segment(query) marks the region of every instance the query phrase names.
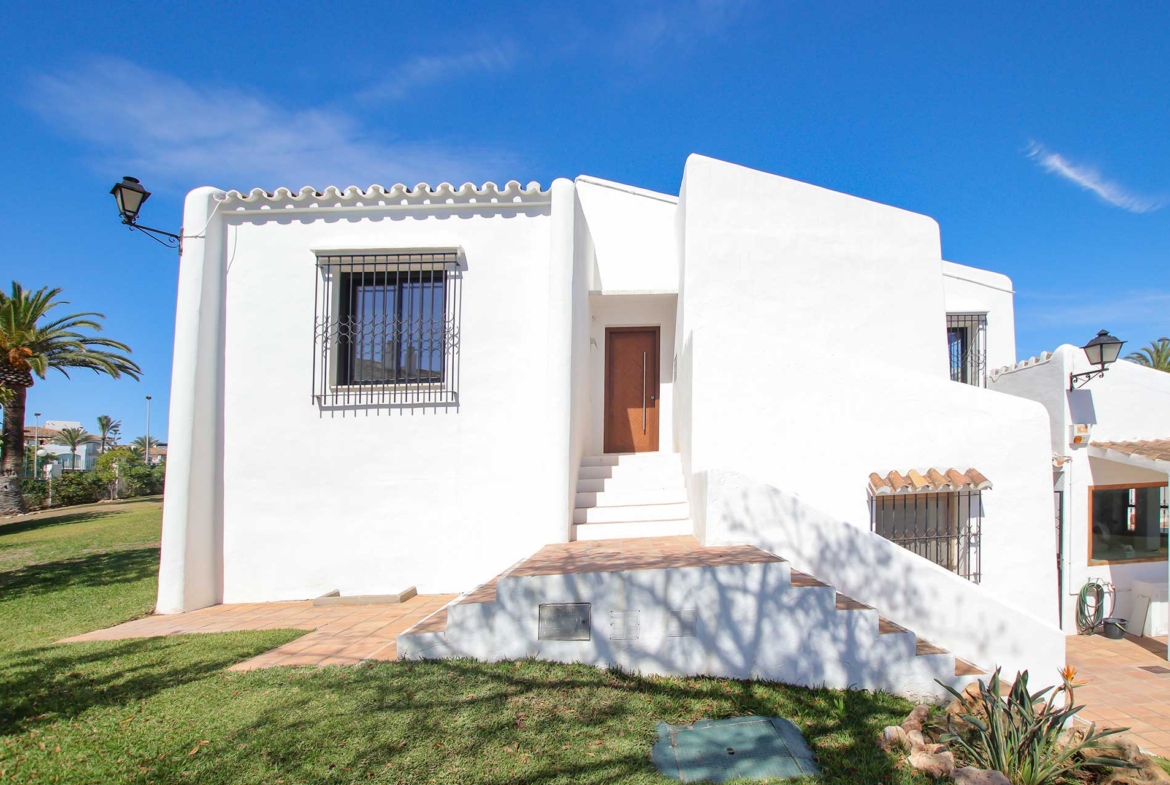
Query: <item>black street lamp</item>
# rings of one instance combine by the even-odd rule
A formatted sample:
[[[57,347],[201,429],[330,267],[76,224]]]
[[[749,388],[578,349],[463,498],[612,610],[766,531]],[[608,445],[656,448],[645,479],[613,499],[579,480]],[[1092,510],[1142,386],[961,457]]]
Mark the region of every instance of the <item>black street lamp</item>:
[[[126,176],[122,181],[114,185],[110,192],[115,198],[122,223],[131,229],[141,231],[164,246],[181,250],[181,235],[137,224],[138,215],[142,206],[151,194],[141,184],[137,178]]]
[[[1096,370],[1086,372],[1078,374],[1070,374],[1070,391],[1082,386],[1093,378],[1104,375],[1109,366],[1116,362],[1120,354],[1121,347],[1125,342],[1111,335],[1106,330],[1102,330],[1082,348],[1090,364],[1098,366]]]

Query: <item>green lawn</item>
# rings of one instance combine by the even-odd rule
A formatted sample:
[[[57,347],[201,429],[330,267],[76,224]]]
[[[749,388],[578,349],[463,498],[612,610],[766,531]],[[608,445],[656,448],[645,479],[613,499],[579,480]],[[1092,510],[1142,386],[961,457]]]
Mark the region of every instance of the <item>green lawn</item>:
[[[528,661],[488,665],[463,661],[227,673],[227,667],[300,635],[294,631],[234,633],[82,644],[53,644],[56,639],[149,614],[155,593],[160,502],[146,500],[44,513],[0,526],[0,782],[265,783],[667,783],[648,762],[656,721],[681,722],[747,714],[786,716],[801,726],[818,756],[825,783],[926,783],[925,779],[896,767],[873,743],[879,728],[901,720],[910,705],[892,696],[859,692],[843,693],[712,679],[662,679]]]

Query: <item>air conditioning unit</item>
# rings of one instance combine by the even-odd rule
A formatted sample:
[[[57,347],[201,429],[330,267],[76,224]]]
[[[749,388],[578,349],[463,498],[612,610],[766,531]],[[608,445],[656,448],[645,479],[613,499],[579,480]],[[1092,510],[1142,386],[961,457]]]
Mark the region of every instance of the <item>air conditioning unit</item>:
[[[1089,445],[1091,433],[1091,424],[1072,424],[1070,427],[1070,446],[1075,448],[1080,447],[1086,447]]]

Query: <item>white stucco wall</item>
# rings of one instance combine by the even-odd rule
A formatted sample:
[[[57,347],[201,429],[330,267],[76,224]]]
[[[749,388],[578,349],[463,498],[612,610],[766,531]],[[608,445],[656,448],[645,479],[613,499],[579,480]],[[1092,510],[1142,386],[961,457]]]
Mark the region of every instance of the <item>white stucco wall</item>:
[[[1090,565],[1088,507],[1090,486],[1097,485],[1167,481],[1167,473],[1088,456],[1088,449],[1070,446],[1070,426],[1073,422],[1092,425],[1091,441],[1125,441],[1170,438],[1170,375],[1123,361],[1116,362],[1103,377],[1095,378],[1075,391],[1069,391],[1069,374],[1092,370],[1081,348],[1063,344],[1052,353],[998,370],[990,375],[988,388],[1040,402],[1049,413],[1051,447],[1054,454],[1071,457],[1054,475],[1054,489],[1064,491],[1065,525],[1063,544],[1064,561],[1062,626],[1067,634],[1076,634],[1076,603],[1078,591],[1089,580],[1099,580],[1116,586],[1116,615],[1128,618],[1133,606],[1131,585],[1136,581],[1161,583],[1167,581],[1167,561]]]
[[[1014,363],[1016,359],[1014,320],[1014,289],[1010,278],[999,273],[949,262],[943,261],[943,282],[946,313],[959,314],[985,314],[987,319],[986,346],[988,369]]]
[[[1047,418],[1041,406],[950,381],[947,373],[942,265],[937,225],[930,218],[693,155],[685,175],[679,342],[690,370],[690,472],[734,474],[800,502],[802,515],[781,520],[770,505],[742,505],[757,496],[728,483],[696,482],[690,499],[698,532],[709,541],[749,541],[764,544],[904,625],[966,657],[991,656],[1002,664],[1048,663],[1058,647],[1045,636],[1055,635],[1055,564],[1036,564],[1030,554],[1053,549]],[[996,484],[984,496],[982,586],[955,579],[923,560],[904,561],[880,581],[881,565],[804,547],[823,538],[831,520],[853,525],[859,544],[870,540],[867,483],[870,472],[975,466]],[[954,609],[988,601],[1032,619],[1030,643],[986,611],[957,626]]]
[[[596,252],[595,265],[591,275],[590,290],[597,292],[676,292],[678,282],[678,269],[673,227],[677,199],[673,196],[582,175],[575,180],[585,219],[588,223]]]
[[[481,581],[544,544],[566,539],[572,504],[573,450],[583,450],[588,422],[587,408],[573,407],[573,377],[588,367],[588,268],[574,268],[576,208],[573,183],[559,180],[550,193],[516,189],[384,191],[233,197],[214,214],[221,193],[208,188],[188,198],[185,226],[207,226],[203,237],[185,243],[181,275],[159,611],[172,612],[225,602],[308,598],[338,588],[343,595],[382,593],[417,584],[420,591],[459,591]],[[458,246],[465,260],[461,297],[460,406],[448,409],[379,406],[321,409],[311,397],[316,252],[348,252]],[[291,464],[258,460],[257,445],[302,458]]]

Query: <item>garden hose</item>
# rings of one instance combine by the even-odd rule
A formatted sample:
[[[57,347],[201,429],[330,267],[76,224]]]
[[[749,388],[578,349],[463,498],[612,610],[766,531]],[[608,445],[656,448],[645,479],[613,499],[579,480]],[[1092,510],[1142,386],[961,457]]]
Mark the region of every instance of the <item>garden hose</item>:
[[[1091,635],[1103,624],[1104,620],[1112,611],[1114,595],[1101,581],[1095,579],[1087,582],[1081,589],[1078,596],[1076,619],[1077,626],[1080,633]],[[1110,598],[1110,608],[1108,614],[1105,610],[1105,599],[1107,594]]]

